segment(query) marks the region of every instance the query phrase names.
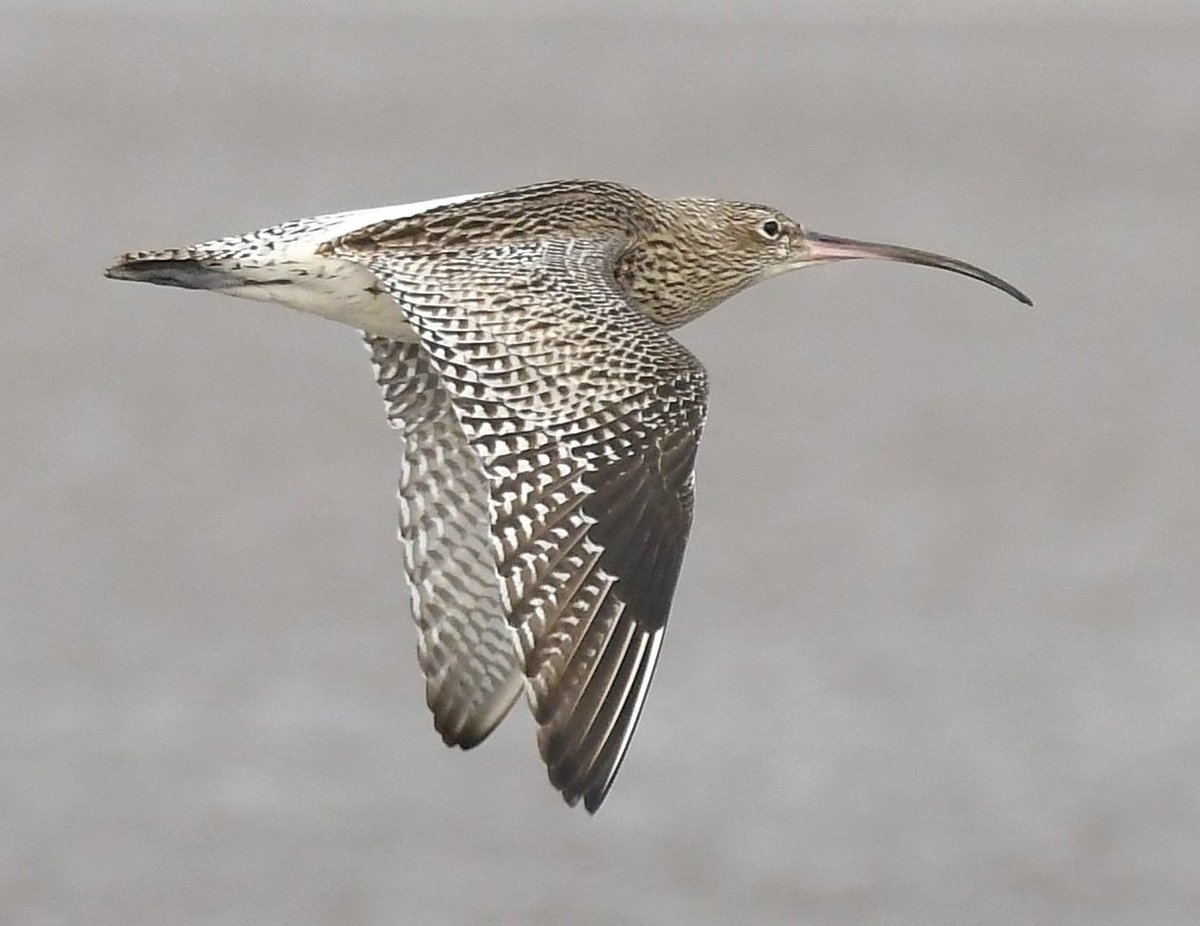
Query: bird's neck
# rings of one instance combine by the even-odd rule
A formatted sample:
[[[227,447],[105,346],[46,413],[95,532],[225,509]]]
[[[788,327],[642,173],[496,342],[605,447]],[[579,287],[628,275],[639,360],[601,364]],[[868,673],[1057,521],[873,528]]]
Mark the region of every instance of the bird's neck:
[[[697,260],[697,250],[672,236],[652,234],[637,241],[619,256],[614,265],[614,273],[617,283],[644,314],[667,329],[677,328],[703,315],[743,288],[736,279],[726,278],[718,272],[720,261]]]

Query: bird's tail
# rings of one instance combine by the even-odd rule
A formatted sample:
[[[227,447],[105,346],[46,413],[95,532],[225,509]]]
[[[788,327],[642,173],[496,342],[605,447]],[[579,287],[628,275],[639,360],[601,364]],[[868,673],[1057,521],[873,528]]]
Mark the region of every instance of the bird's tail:
[[[379,336],[409,341],[416,337],[396,300],[378,289],[376,277],[366,267],[319,253],[319,249],[343,220],[335,215],[292,223],[244,235],[210,241],[183,248],[132,251],[121,256],[104,272],[108,278],[214,292],[245,299],[272,302],[347,324]]]
[[[113,279],[144,282],[192,289],[215,290],[244,285],[255,270],[262,272],[263,267],[247,267],[244,263],[205,255],[194,248],[169,249],[129,252],[119,257],[105,272],[106,276]]]
[[[106,276],[113,279],[145,282],[192,289],[225,290],[232,295],[265,298],[264,294],[253,292],[258,287],[293,283],[296,266],[313,260],[320,245],[338,232],[354,213],[337,213],[289,222],[252,232],[208,241],[186,247],[131,251],[122,255],[106,271]]]

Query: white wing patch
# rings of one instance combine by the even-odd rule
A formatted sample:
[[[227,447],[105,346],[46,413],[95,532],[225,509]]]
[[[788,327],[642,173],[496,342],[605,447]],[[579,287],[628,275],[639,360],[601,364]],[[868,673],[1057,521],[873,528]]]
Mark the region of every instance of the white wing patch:
[[[424,201],[329,214],[316,217],[307,221],[321,224],[329,230],[324,240],[347,234],[361,228],[378,223],[413,217],[440,207],[469,201],[490,194],[486,193],[471,193]]]

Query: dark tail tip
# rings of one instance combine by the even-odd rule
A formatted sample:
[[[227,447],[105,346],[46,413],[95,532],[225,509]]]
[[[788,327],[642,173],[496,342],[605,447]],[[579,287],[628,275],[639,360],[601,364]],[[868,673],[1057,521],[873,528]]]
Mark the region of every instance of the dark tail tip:
[[[156,252],[131,252],[124,255],[105,271],[105,276],[111,279],[141,282],[192,289],[216,289],[229,284],[231,278],[225,271],[208,266],[184,250]]]

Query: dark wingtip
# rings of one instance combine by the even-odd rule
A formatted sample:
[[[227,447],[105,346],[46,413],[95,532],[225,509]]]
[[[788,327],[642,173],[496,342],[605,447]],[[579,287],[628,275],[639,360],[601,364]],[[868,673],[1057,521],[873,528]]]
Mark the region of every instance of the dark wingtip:
[[[607,794],[607,789],[602,793],[598,794],[590,793],[584,797],[584,807],[589,816],[595,816],[602,805]]]

